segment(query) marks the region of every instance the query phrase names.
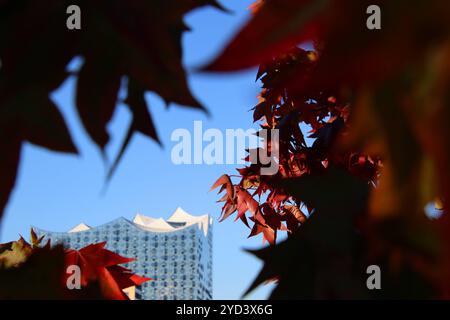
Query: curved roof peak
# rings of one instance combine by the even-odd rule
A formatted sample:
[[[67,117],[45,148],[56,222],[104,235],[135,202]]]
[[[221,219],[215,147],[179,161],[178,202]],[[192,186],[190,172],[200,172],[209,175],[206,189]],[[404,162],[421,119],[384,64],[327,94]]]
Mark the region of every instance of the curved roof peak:
[[[142,225],[146,225],[150,223],[151,223],[157,219],[150,217],[138,213],[133,220],[134,223]]]
[[[91,229],[91,227],[84,223],[81,223],[79,224],[73,228],[68,231],[70,233],[78,232],[83,231],[85,231]]]
[[[197,218],[189,214],[180,207],[178,207],[174,212],[167,220],[169,222],[189,222]]]

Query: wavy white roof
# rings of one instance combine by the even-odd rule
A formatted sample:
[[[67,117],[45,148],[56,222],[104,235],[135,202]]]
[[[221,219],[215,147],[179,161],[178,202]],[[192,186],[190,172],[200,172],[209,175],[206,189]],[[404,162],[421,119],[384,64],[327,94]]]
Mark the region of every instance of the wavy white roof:
[[[133,223],[134,223],[149,229],[155,230],[168,231],[172,231],[176,229],[169,224],[165,221],[165,220],[161,218],[157,219],[153,219],[149,221],[147,221],[141,218],[145,217],[143,218],[150,218],[140,215],[139,219],[134,218]]]
[[[158,232],[168,232],[181,229],[190,226],[194,224],[199,224],[199,228],[203,229],[205,235],[207,235],[209,225],[212,221],[208,215],[197,216],[193,216],[189,214],[181,208],[179,206],[172,215],[166,220],[162,219],[163,218],[156,219],[142,215],[143,214],[137,214],[133,220],[133,223],[151,231]],[[179,226],[174,226],[174,224],[183,224]]]
[[[179,206],[168,219],[149,217],[141,214],[136,214],[132,222],[124,218],[120,218],[117,220],[122,220],[142,230],[153,232],[170,232],[179,230],[197,224],[199,229],[203,230],[205,237],[208,233],[209,225],[212,225],[213,220],[209,215],[195,216],[189,214],[181,208]],[[93,228],[84,223],[81,223],[68,231],[69,233],[84,232]]]
[[[180,207],[178,207],[175,211],[167,220],[167,221],[172,222],[189,222],[196,221],[205,216],[200,216],[196,217],[189,214]]]

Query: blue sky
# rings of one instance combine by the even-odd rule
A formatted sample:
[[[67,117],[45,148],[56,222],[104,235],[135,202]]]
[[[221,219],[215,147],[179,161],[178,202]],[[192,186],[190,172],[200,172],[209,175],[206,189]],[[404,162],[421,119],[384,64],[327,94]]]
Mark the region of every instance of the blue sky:
[[[81,222],[94,226],[99,225],[121,216],[130,219],[138,212],[146,215],[167,218],[179,205],[194,216],[207,213],[215,217],[214,234],[214,299],[238,299],[257,274],[261,266],[258,260],[244,252],[242,248],[259,248],[262,243],[260,237],[247,239],[249,231],[244,225],[231,219],[221,223],[217,221],[221,206],[215,202],[218,198],[215,192],[208,193],[209,188],[222,173],[235,173],[235,165],[175,165],[170,161],[171,149],[176,143],[170,140],[171,133],[178,128],[185,128],[192,132],[194,121],[202,120],[204,129],[217,128],[221,130],[237,128],[248,129],[252,124],[252,114],[248,110],[256,104],[259,84],[254,82],[256,70],[251,71],[224,75],[201,74],[190,71],[189,83],[194,94],[210,111],[212,116],[208,118],[203,113],[173,105],[167,110],[158,95],[148,93],[147,98],[164,148],[160,148],[155,142],[138,135],[134,137],[115,175],[104,193],[103,188],[105,180],[106,167],[98,150],[89,139],[81,125],[74,107],[74,79],[69,79],[52,97],[61,108],[80,152],[79,156],[54,153],[28,144],[24,147],[17,185],[1,225],[1,242],[17,239],[19,233],[27,236],[31,225],[54,231],[65,231]],[[188,15],[185,20],[193,30],[185,35],[183,40],[185,65],[190,70],[206,63],[216,55],[249,16],[247,8],[254,0],[230,0],[221,2],[235,13],[227,14],[212,8],[200,9]],[[109,127],[112,139],[107,148],[108,157],[112,160],[117,153],[130,118],[130,114],[125,106],[119,106]],[[253,299],[266,298],[271,286],[265,286],[250,295]]]

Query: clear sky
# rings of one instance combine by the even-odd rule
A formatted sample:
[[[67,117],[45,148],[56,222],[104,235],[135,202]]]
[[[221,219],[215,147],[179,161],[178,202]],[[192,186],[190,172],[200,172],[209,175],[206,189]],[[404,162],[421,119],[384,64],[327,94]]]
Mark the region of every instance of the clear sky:
[[[214,299],[239,299],[258,272],[261,265],[257,259],[244,252],[242,248],[259,248],[263,242],[260,237],[248,239],[249,230],[242,224],[231,219],[218,224],[221,205],[216,203],[217,197],[216,192],[208,193],[209,188],[222,173],[235,174],[234,165],[174,165],[171,160],[171,148],[176,144],[169,139],[174,129],[183,128],[193,131],[193,121],[202,120],[204,129],[215,128],[222,130],[242,128],[246,130],[252,126],[252,113],[248,110],[256,104],[259,85],[255,80],[256,69],[246,72],[227,75],[215,75],[190,72],[189,83],[196,97],[210,110],[212,117],[208,118],[203,113],[173,105],[167,110],[159,97],[151,93],[147,97],[164,148],[139,135],[135,136],[106,192],[102,192],[105,179],[106,168],[98,150],[89,139],[81,125],[74,107],[74,79],[69,79],[52,97],[61,108],[81,155],[75,156],[55,153],[30,145],[24,147],[17,185],[1,225],[0,241],[4,242],[16,239],[20,233],[27,237],[31,225],[54,231],[66,231],[81,222],[96,226],[121,216],[130,219],[138,212],[146,215],[167,218],[179,206],[194,215],[209,213],[215,218],[214,233]],[[189,70],[204,64],[215,56],[249,16],[248,7],[254,0],[221,0],[223,4],[235,13],[227,14],[211,8],[201,9],[190,14],[184,19],[193,30],[185,35],[183,40],[185,64]],[[118,108],[109,129],[112,139],[106,150],[111,160],[116,155],[130,118],[127,108],[123,105]],[[248,297],[255,299],[266,298],[271,286],[265,286]]]

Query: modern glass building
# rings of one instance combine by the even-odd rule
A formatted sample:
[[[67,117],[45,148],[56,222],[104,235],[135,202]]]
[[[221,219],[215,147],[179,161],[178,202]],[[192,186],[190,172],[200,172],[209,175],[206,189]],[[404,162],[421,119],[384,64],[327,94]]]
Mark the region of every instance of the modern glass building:
[[[136,288],[135,295],[136,300],[212,300],[212,219],[209,215],[193,216],[178,208],[167,220],[161,218],[157,219],[138,214],[130,221],[124,218],[119,218],[110,222],[97,227],[91,227],[82,223],[67,232],[52,232],[33,227],[38,236],[44,235],[45,239],[50,239],[52,244],[61,244],[74,249],[79,249],[90,244],[106,241],[106,248],[123,256],[136,258],[136,260],[123,266],[132,270],[136,273],[154,279]]]

